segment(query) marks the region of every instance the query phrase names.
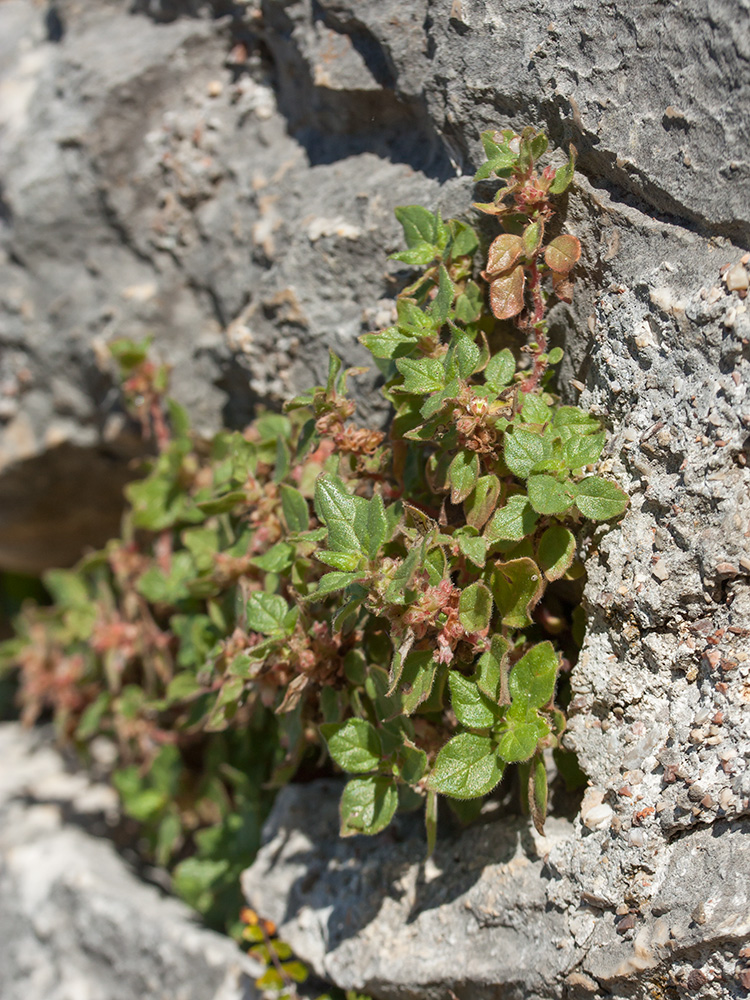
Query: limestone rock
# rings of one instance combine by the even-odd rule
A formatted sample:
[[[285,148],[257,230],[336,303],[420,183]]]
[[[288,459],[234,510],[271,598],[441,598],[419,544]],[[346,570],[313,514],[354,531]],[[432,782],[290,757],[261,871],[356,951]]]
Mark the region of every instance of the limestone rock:
[[[49,740],[23,730],[17,723],[0,724],[0,982],[2,1000],[163,1000],[253,1000],[257,995],[252,982],[258,971],[230,940],[202,928],[186,906],[136,877],[103,834],[107,829],[106,818],[118,809],[113,789],[92,782],[82,774],[68,772],[59,754],[49,746]]]

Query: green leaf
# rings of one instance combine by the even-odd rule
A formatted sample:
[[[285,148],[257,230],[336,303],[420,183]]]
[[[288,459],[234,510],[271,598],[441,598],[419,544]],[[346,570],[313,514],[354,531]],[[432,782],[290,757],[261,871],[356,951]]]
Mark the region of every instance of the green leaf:
[[[252,562],[253,565],[269,573],[278,573],[283,572],[289,568],[294,560],[295,550],[293,546],[285,542],[277,543],[260,556],[253,557]]]
[[[552,409],[535,392],[523,393],[522,416],[524,423],[545,425],[550,421],[553,415]]]
[[[457,319],[466,324],[476,322],[480,317],[484,304],[484,299],[482,291],[476,283],[470,280],[466,284],[464,291],[457,297],[455,304],[455,314]]]
[[[506,433],[504,441],[504,455],[507,466],[518,478],[527,479],[534,465],[545,457],[545,450],[543,441],[540,434],[515,428],[512,433]]]
[[[411,266],[427,266],[434,260],[437,254],[437,250],[434,245],[424,242],[419,242],[409,249],[392,254],[389,259],[396,260]]]
[[[382,745],[376,729],[364,719],[353,718],[341,723],[322,724],[320,729],[327,743],[332,758],[343,770],[355,773],[362,773],[374,770],[379,766],[382,755]]]
[[[328,474],[323,474],[317,478],[315,486],[315,507],[318,517],[328,529],[328,548],[337,551],[348,551],[357,553],[361,551],[354,527],[354,522],[357,509],[357,499],[347,492],[340,480]]]
[[[402,226],[407,246],[411,248],[423,243],[434,246],[437,240],[437,220],[435,215],[422,206],[418,205],[397,206],[394,211],[395,216]]]
[[[376,494],[368,501],[358,504],[354,520],[354,529],[362,550],[369,559],[373,559],[377,557],[387,537],[387,521],[383,501],[380,495]]]
[[[253,592],[246,605],[247,625],[249,630],[269,635],[285,631],[285,618],[289,611],[289,607],[284,599],[280,595],[261,592]]]
[[[451,503],[460,504],[469,496],[476,486],[479,476],[479,460],[478,455],[475,451],[461,450],[454,457],[450,464],[448,472],[448,481],[451,487]]]
[[[546,151],[548,147],[548,141],[546,135],[543,133],[539,133],[530,140],[530,147],[532,156],[535,161],[539,160]]]
[[[509,677],[509,690],[514,702],[521,699],[529,708],[537,709],[547,704],[553,696],[559,664],[559,659],[550,641],[534,645],[514,666]],[[510,714],[517,714],[514,706]]]
[[[575,147],[571,144],[568,163],[557,169],[549,190],[551,194],[559,194],[565,191],[572,181],[575,170],[575,166],[576,152]]]
[[[491,639],[490,647],[478,660],[474,678],[479,690],[495,705],[509,702],[508,692],[504,690],[505,663],[510,647],[509,641],[498,634],[494,634]]]
[[[494,564],[490,573],[490,587],[504,624],[516,628],[524,628],[531,624],[530,611],[540,598],[544,588],[542,574],[532,559],[525,557]]]
[[[518,265],[508,274],[493,279],[490,284],[490,306],[495,317],[500,320],[509,319],[517,315],[522,311],[524,304],[524,291],[526,279],[524,268]]]
[[[450,251],[452,259],[462,256],[472,255],[476,250],[479,244],[478,238],[475,230],[466,224],[456,220],[451,220],[449,224],[452,234],[452,239]]]
[[[544,836],[544,822],[546,818],[548,797],[548,782],[546,769],[542,755],[538,753],[531,764],[529,777],[528,794],[530,812],[537,832]]]
[[[484,531],[484,537],[489,544],[499,541],[519,541],[533,533],[535,529],[538,517],[525,495],[515,494],[509,497],[505,505],[496,511]]]
[[[493,512],[495,508],[500,491],[500,481],[496,475],[486,475],[479,478],[474,489],[464,502],[464,510],[467,523],[478,530],[481,530]]]
[[[581,257],[581,245],[577,238],[568,234],[563,234],[552,241],[546,248],[544,254],[545,261],[552,271],[563,274],[567,274]]]
[[[534,711],[524,717],[508,717],[506,721],[508,727],[501,737],[498,748],[499,756],[508,763],[516,763],[528,760],[536,752],[539,741],[549,734],[549,727]]]
[[[459,549],[474,565],[481,568],[486,564],[487,544],[485,538],[463,534],[458,535]]]
[[[391,603],[404,604],[406,600],[405,593],[411,583],[417,568],[424,561],[424,545],[416,545],[410,548],[405,558],[396,570],[386,590],[385,597],[387,601]]]
[[[428,397],[420,409],[420,413],[423,418],[427,420],[440,411],[448,401],[453,401],[459,396],[461,389],[458,379],[452,379],[445,387],[442,391],[434,393]]]
[[[529,477],[527,485],[529,501],[537,513],[546,515],[561,514],[568,510],[574,501],[574,485],[570,483],[562,483],[550,476],[544,475],[533,475]]]
[[[482,582],[475,582],[462,590],[459,599],[459,622],[468,633],[481,632],[489,628],[493,607],[492,595],[487,587]]]
[[[255,985],[257,989],[262,991],[267,990],[281,990],[285,986],[283,976],[272,966],[265,970],[261,976],[255,980]]]
[[[314,592],[309,595],[308,600],[314,601],[321,597],[337,592],[344,589],[356,581],[361,578],[361,574],[353,572],[336,572],[335,571],[326,574],[321,578]]]
[[[247,504],[247,498],[243,490],[237,490],[228,493],[220,497],[197,503],[196,506],[201,512],[207,516],[213,516],[231,511],[235,508]]]
[[[498,392],[512,381],[516,368],[516,361],[511,351],[507,347],[490,359],[483,373],[486,385]]]
[[[438,663],[434,660],[432,650],[411,651],[404,660],[398,685],[399,696],[403,712],[407,716],[412,714],[430,695],[435,679]]]
[[[605,443],[605,433],[604,431],[595,434],[583,435],[573,435],[564,444],[565,463],[568,469],[578,469],[594,463],[599,459]]]
[[[571,531],[561,525],[555,524],[546,529],[540,540],[537,551],[537,561],[547,580],[553,581],[562,577],[573,562],[576,549],[576,540]]]
[[[413,394],[424,394],[442,389],[445,385],[445,369],[442,361],[438,359],[422,357],[423,358],[401,358],[396,360],[396,367],[404,378],[403,384],[400,388],[404,391]]]
[[[404,333],[398,327],[394,326],[379,332],[372,332],[360,336],[359,340],[372,354],[376,358],[389,359],[406,356],[414,349],[416,341],[410,333]]]
[[[288,531],[292,533],[300,533],[309,530],[309,513],[307,501],[303,495],[295,488],[286,484],[281,484],[280,490],[283,515]]]
[[[608,520],[622,514],[628,506],[629,500],[627,494],[613,482],[597,477],[592,476],[586,478],[575,486],[575,504],[585,517],[598,521]]]
[[[319,562],[345,573],[352,573],[359,568],[362,561],[362,557],[359,553],[349,552],[325,551],[319,550],[315,553],[315,557]]]
[[[498,759],[496,748],[489,737],[468,733],[461,733],[447,742],[439,752],[432,772],[428,780],[428,788],[441,794],[460,799],[471,799],[486,795],[496,786],[502,777],[504,765]]]
[[[580,434],[598,431],[600,430],[600,423],[588,413],[578,407],[568,406],[564,406],[557,409],[554,416],[554,423],[557,428],[568,428]]]
[[[494,726],[500,716],[501,712],[495,704],[481,692],[475,680],[466,677],[458,671],[452,670],[448,676],[453,710],[459,722],[468,728],[477,729],[489,729]]]
[[[544,226],[542,220],[536,220],[528,225],[524,231],[522,238],[524,255],[531,258],[540,245],[544,230]]]
[[[553,365],[558,364],[564,356],[564,352],[562,348],[558,347],[554,347],[549,353],[548,358],[548,364]]]
[[[487,275],[499,274],[510,269],[520,256],[524,249],[523,240],[518,236],[506,233],[497,237],[489,247],[486,271]]]
[[[438,291],[429,308],[430,315],[441,325],[447,320],[453,301],[455,294],[455,287],[444,265],[440,264],[439,275]]]
[[[283,962],[281,967],[285,975],[298,983],[304,983],[310,974],[304,963],[298,960],[289,961]]]
[[[455,359],[459,377],[467,381],[475,371],[479,362],[481,353],[479,347],[466,334],[456,337],[454,344],[455,348]]]
[[[387,827],[395,813],[398,803],[398,793],[391,779],[384,776],[369,776],[351,779],[344,788],[340,804],[341,832],[342,837],[364,834],[374,835]]]
[[[415,785],[423,776],[426,770],[428,760],[426,752],[405,738],[403,743],[397,754],[397,762],[402,780],[411,785]]]

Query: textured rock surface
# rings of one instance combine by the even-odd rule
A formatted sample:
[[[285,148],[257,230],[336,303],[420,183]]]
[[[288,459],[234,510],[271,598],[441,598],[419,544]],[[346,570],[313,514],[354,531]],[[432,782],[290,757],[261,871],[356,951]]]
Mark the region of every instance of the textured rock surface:
[[[128,13],[121,4],[59,2],[52,17],[27,0],[4,0],[0,6],[0,350],[0,475],[33,481],[35,456],[48,454],[48,490],[63,497],[76,487],[54,452],[63,444],[84,449],[82,461],[99,481],[124,465],[122,428],[91,344],[117,336],[153,334],[161,354],[175,366],[174,389],[206,430],[225,418],[241,423],[257,399],[277,400],[320,377],[329,344],[353,364],[364,360],[355,336],[387,321],[399,274],[383,260],[399,239],[391,208],[415,200],[463,211],[471,195],[470,175],[479,155],[479,132],[488,126],[534,124],[545,127],[558,147],[574,140],[593,193],[578,204],[578,230],[588,246],[589,307],[595,288],[660,260],[662,239],[657,232],[618,252],[623,233],[615,218],[628,204],[685,226],[679,233],[747,240],[750,215],[747,182],[750,17],[745,0],[673,6],[551,2],[543,9],[485,0],[436,3],[429,0],[278,0],[234,6],[214,4],[218,19],[175,18],[201,6],[156,0],[139,6],[154,16]],[[110,532],[113,515],[88,518],[88,539],[69,501],[59,500],[57,543],[11,543],[25,520],[16,500],[5,501],[0,519],[0,561],[27,569],[68,559],[71,551]],[[683,248],[693,269],[717,270],[695,246]],[[43,525],[43,515],[28,512],[31,526]],[[629,236],[638,222],[623,222]]]
[[[234,8],[216,20],[176,17],[191,6],[164,0],[143,3],[153,20],[115,6],[61,3],[62,41],[47,42],[39,9],[21,0],[1,0],[0,100],[3,270],[0,279],[0,483],[16,484],[64,445],[118,469],[129,450],[91,344],[100,338],[153,332],[159,349],[175,366],[175,388],[203,427],[245,419],[255,400],[277,400],[320,377],[327,344],[360,363],[356,334],[386,322],[402,275],[383,258],[399,242],[391,208],[408,200],[464,211],[482,128],[544,126],[558,147],[577,144],[581,173],[567,203],[567,225],[585,245],[576,303],[554,313],[554,336],[568,349],[563,388],[599,413],[612,430],[608,468],[631,493],[631,508],[617,529],[597,532],[588,545],[589,638],[575,671],[569,738],[593,784],[574,823],[552,822],[547,843],[530,840],[525,828],[497,822],[445,843],[432,869],[408,861],[420,852],[407,826],[400,841],[336,842],[334,817],[314,787],[284,794],[247,888],[261,910],[280,919],[302,956],[338,980],[389,998],[617,996],[740,997],[750,982],[747,954],[750,702],[750,482],[750,319],[741,294],[749,235],[750,11],[745,0],[667,5],[553,1],[524,7],[497,0],[276,0]],[[36,565],[60,552],[16,543],[25,522],[20,500],[0,507],[0,559]],[[59,506],[59,525],[68,525],[75,503]],[[734,265],[731,291],[719,276],[723,265]]]
[[[0,724],[0,995],[6,1000],[252,1000],[257,996],[251,977],[258,972],[231,941],[200,927],[187,907],[139,880],[101,834],[107,829],[106,816],[117,810],[115,793],[107,786],[94,784],[81,774],[69,773],[48,741],[13,724]]]

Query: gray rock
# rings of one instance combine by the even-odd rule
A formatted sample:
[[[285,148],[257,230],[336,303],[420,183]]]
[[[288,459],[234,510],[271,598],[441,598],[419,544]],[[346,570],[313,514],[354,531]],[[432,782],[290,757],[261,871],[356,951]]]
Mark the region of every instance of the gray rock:
[[[483,128],[532,124],[546,128],[561,155],[570,140],[579,148],[581,173],[566,202],[566,224],[585,246],[576,301],[552,313],[554,339],[567,348],[561,391],[599,414],[612,432],[605,469],[629,490],[631,507],[617,528],[596,530],[587,541],[589,635],[574,674],[568,739],[592,783],[575,823],[552,820],[545,845],[514,821],[499,820],[444,843],[433,867],[419,865],[419,839],[405,826],[402,840],[338,842],[316,788],[285,793],[246,888],[259,909],[277,918],[302,957],[344,985],[365,986],[381,997],[496,997],[740,995],[746,980],[746,832],[750,801],[747,638],[750,633],[748,314],[741,272],[750,229],[747,2],[615,5],[552,0],[544,8],[474,0],[437,4],[423,0],[271,0],[213,19],[176,17],[199,9],[171,1],[144,5],[157,23],[114,6],[62,4],[63,36],[54,45],[31,4],[7,0],[0,6],[3,75],[0,84],[3,273],[0,282],[0,473],[21,497],[24,475],[65,443],[95,465],[105,453],[129,454],[106,377],[94,361],[97,339],[154,332],[156,349],[174,365],[175,391],[207,431],[224,417],[240,424],[258,400],[273,403],[321,378],[329,345],[353,365],[365,360],[355,336],[387,321],[404,273],[384,259],[400,242],[392,206],[416,200],[447,212],[466,211]],[[41,565],[46,553],[7,539],[23,537],[23,504],[16,499],[0,513],[0,552],[7,564]],[[361,380],[365,414],[378,416],[367,383]],[[731,292],[720,279],[723,265],[732,265]],[[57,511],[63,525],[76,500]]]
[[[102,834],[117,815],[115,791],[69,770],[47,739],[11,723],[0,725],[0,994],[6,1000],[251,1000],[258,996],[252,983],[259,970],[231,941],[201,927],[188,907],[138,879]]]
[[[354,365],[366,360],[355,336],[387,321],[401,277],[384,257],[399,244],[393,205],[413,200],[465,212],[482,128],[502,125],[545,127],[558,147],[576,142],[588,197],[570,199],[588,249],[579,317],[585,318],[602,281],[621,282],[654,266],[661,256],[659,228],[637,236],[625,255],[614,216],[631,206],[679,224],[681,236],[748,238],[747,3],[694,3],[664,10],[641,5],[636,18],[617,6],[553,3],[544,10],[469,0],[438,8],[424,0],[381,0],[376,4],[304,0],[212,7],[216,20],[195,18],[207,4],[141,3],[154,20],[113,5],[56,4],[59,32],[26,0],[6,0],[1,7],[0,198],[0,476],[34,480],[34,457],[51,455],[61,443],[84,450],[80,460],[101,481],[116,463],[125,477],[109,374],[100,370],[92,345],[123,335],[155,335],[156,351],[174,366],[174,390],[206,432],[225,419],[242,424],[258,400],[275,402],[321,378],[329,345]],[[59,501],[58,517],[67,545],[10,544],[25,516],[17,502],[4,505],[0,525],[0,556],[5,564],[30,569],[71,559],[70,553],[110,532],[115,505],[107,500],[88,540],[77,528],[70,501]],[[69,493],[62,463],[50,457],[49,489]],[[705,265],[701,244],[684,245],[682,257],[693,273]],[[366,416],[375,404],[364,379],[361,394]],[[562,311],[560,331],[570,330],[570,311]]]

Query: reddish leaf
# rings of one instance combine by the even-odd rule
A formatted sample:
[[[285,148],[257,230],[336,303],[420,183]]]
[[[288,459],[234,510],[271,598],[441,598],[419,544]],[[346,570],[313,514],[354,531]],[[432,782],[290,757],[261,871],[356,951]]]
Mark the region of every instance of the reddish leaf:
[[[546,249],[544,254],[547,265],[555,272],[566,274],[570,271],[581,256],[581,245],[577,238],[568,234],[563,234],[552,241]]]
[[[493,314],[499,319],[506,319],[511,318],[519,314],[523,308],[524,302],[525,275],[523,267],[519,266],[508,274],[495,279],[490,283],[490,302]]]
[[[558,272],[553,272],[553,289],[558,299],[568,303],[572,302],[573,294],[573,280],[566,274]]]
[[[517,260],[523,250],[523,240],[518,236],[506,233],[497,237],[490,246],[488,254],[486,273],[491,275],[507,271]]]

